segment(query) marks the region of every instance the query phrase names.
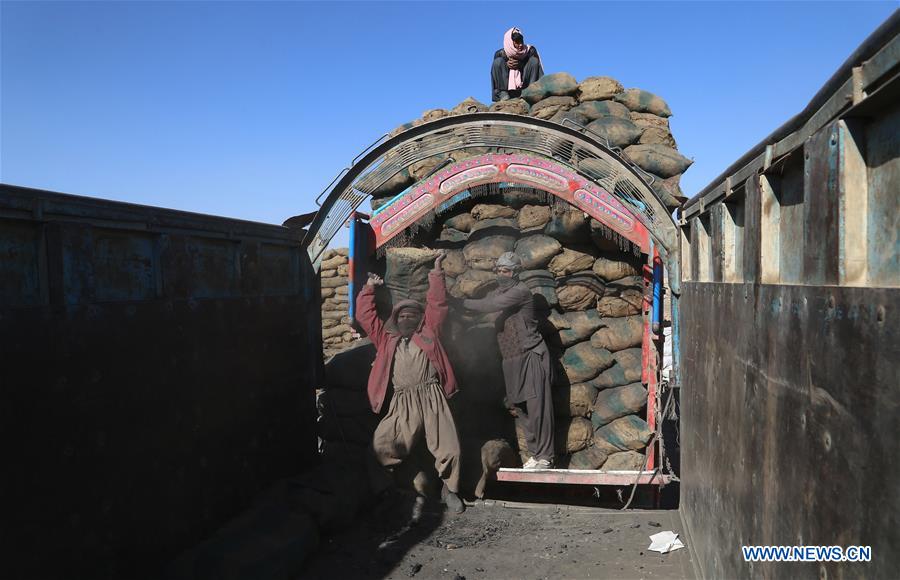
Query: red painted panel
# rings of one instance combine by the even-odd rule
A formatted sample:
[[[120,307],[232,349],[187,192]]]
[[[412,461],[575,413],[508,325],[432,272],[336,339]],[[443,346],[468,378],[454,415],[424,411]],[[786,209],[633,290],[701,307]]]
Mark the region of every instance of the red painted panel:
[[[375,232],[378,248],[422,217],[458,193],[475,186],[491,183],[510,183],[547,191],[582,210],[649,253],[650,238],[647,229],[624,204],[608,191],[577,173],[559,164],[541,157],[519,154],[488,154],[449,165],[415,186],[373,216],[370,222]]]

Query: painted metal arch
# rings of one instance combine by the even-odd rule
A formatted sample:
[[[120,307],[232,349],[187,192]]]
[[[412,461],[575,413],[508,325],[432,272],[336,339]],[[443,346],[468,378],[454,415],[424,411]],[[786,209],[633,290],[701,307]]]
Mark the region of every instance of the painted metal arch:
[[[651,253],[649,232],[645,225],[623,204],[604,188],[551,160],[528,154],[487,154],[450,165],[435,172],[393,200],[373,216],[370,222],[375,234],[376,246],[380,247],[431,211],[437,209],[460,193],[478,185],[508,183],[542,190],[552,194],[585,212],[637,246],[645,253]]]
[[[312,224],[304,242],[312,262],[317,265],[328,243],[364,200],[394,175],[421,160],[459,150],[480,147],[501,148],[506,151],[521,152],[520,163],[508,164],[504,172],[506,181],[521,182],[510,178],[508,166],[521,165],[519,176],[548,170],[547,163],[552,164],[552,173],[564,175],[570,186],[577,182],[585,192],[600,194],[607,207],[643,226],[646,235],[666,263],[674,287],[678,279],[678,237],[675,223],[642,174],[621,152],[607,146],[596,136],[576,125],[572,127],[545,120],[503,113],[475,113],[443,118],[412,128],[386,140],[379,140],[373,148],[362,154],[336,178]],[[403,196],[426,185],[433,175],[414,185]],[[583,207],[574,199],[575,189],[568,201],[577,207]],[[531,187],[553,191],[532,182]],[[490,165],[484,157],[481,167]],[[461,167],[460,162],[448,169]],[[643,249],[649,244],[638,243]],[[612,228],[624,234],[620,228]]]

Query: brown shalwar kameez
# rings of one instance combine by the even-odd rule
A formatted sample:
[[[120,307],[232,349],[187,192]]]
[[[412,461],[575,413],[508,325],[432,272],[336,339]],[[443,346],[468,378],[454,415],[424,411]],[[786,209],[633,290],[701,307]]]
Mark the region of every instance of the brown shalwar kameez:
[[[405,338],[399,341],[395,352],[392,370],[392,381],[394,392],[387,415],[381,420],[374,433],[373,446],[376,458],[381,465],[388,468],[396,466],[409,456],[414,444],[424,431],[427,448],[435,458],[435,468],[450,492],[457,493],[459,486],[460,466],[459,462],[460,446],[454,421],[436,371],[424,352],[413,342]]]
[[[520,407],[518,422],[525,434],[529,452],[538,460],[544,459],[552,462],[554,455],[554,419],[551,388],[552,380],[552,366],[548,349],[538,329],[538,321],[531,292],[522,282],[507,289],[497,289],[484,299],[467,299],[462,303],[465,308],[481,312],[502,312],[496,323],[498,343],[503,358],[502,365],[508,402]],[[524,412],[521,408],[522,403],[525,407]]]

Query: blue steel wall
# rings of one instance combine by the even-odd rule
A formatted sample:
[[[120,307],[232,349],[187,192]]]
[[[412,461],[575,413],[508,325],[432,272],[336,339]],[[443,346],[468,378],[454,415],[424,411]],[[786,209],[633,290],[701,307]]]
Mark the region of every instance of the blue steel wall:
[[[2,544],[7,555],[0,567],[5,578],[60,577],[120,578],[156,576],[166,563],[248,505],[254,495],[278,479],[302,471],[316,456],[314,390],[321,361],[318,283],[300,246],[298,233],[279,227],[3,186],[0,190],[0,418],[3,428],[4,455]]]

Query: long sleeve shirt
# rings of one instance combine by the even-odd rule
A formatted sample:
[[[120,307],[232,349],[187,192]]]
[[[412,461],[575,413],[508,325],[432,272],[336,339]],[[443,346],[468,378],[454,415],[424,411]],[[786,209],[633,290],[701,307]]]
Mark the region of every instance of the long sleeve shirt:
[[[483,299],[468,299],[463,301],[463,307],[473,311],[485,313],[500,312],[501,314],[496,323],[498,334],[498,342],[503,358],[513,358],[542,344],[543,340],[538,328],[538,321],[532,293],[525,284],[520,283],[506,290],[495,290]]]

